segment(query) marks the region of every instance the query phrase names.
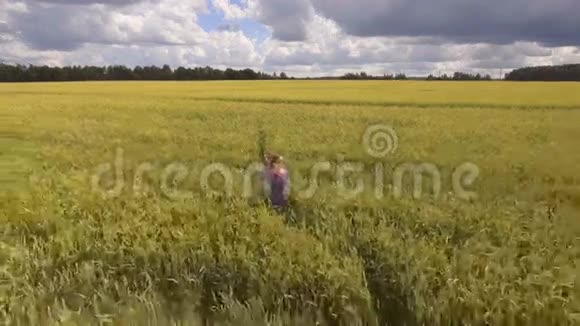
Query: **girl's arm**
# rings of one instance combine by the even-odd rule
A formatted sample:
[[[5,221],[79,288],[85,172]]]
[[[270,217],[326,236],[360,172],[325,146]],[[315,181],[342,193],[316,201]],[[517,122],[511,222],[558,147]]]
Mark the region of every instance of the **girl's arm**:
[[[259,135],[258,144],[259,149],[260,161],[265,165],[267,165],[267,158],[265,150],[266,144],[266,137],[264,131],[260,131]]]

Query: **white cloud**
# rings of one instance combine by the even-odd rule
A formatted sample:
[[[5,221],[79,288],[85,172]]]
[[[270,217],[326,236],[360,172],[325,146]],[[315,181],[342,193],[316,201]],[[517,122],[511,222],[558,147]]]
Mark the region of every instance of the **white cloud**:
[[[244,8],[235,4],[230,3],[229,0],[212,0],[212,4],[214,8],[222,12],[226,19],[239,19],[244,18],[249,16],[250,11],[248,7]]]
[[[83,5],[57,4],[49,4],[37,2],[25,3],[21,2],[17,5],[8,5],[3,7],[4,16],[2,20],[6,22],[20,39],[31,47],[42,50],[72,50],[81,46],[86,43],[117,44],[129,45],[134,44],[166,44],[171,45],[194,44],[204,33],[203,29],[197,25],[197,14],[208,10],[205,0],[161,0],[154,2],[141,2],[127,5],[119,8],[101,4]]]
[[[84,64],[107,65],[113,64],[138,65],[214,65],[219,66],[260,67],[261,57],[257,54],[255,42],[239,31],[229,30],[206,32],[198,25],[198,14],[208,12],[206,0],[161,0],[154,3],[148,1],[131,3],[115,8],[102,4],[80,5],[45,3],[0,3],[3,14],[0,18],[8,20],[6,24],[0,24],[0,58],[8,62],[59,65],[72,64]],[[5,37],[4,30],[9,27],[12,32]]]
[[[141,65],[203,66],[251,68],[269,71],[284,71],[297,76],[339,75],[349,71],[363,70],[375,74],[405,72],[411,75],[425,75],[431,73],[450,73],[457,71],[490,73],[498,77],[500,68],[506,71],[525,65],[580,63],[580,52],[577,46],[555,47],[532,41],[509,42],[504,44],[476,43],[464,43],[441,36],[352,36],[348,25],[360,19],[354,16],[353,22],[344,23],[349,11],[333,9],[328,1],[320,11],[322,0],[245,0],[239,5],[227,0],[211,0],[212,7],[223,13],[226,19],[215,31],[209,32],[200,27],[199,16],[210,11],[208,0],[60,0],[26,0],[16,1],[0,0],[0,59],[8,62],[59,65],[82,64],[108,65],[112,64]],[[263,42],[249,37],[236,21],[242,19],[262,22],[273,34]],[[370,19],[384,14],[384,4],[368,0],[364,1],[375,5],[364,8]],[[388,0],[391,6],[402,1]],[[560,10],[552,9],[552,15]]]
[[[307,32],[305,26],[313,16],[314,12],[309,0],[244,0],[241,6],[234,4],[229,0],[212,0],[212,3],[215,8],[223,13],[226,19],[230,19],[250,18],[255,20],[268,26],[273,34],[274,38],[284,41],[303,41]]]
[[[308,33],[304,42],[284,42],[271,38],[264,43],[265,63],[268,70],[280,70],[285,69],[300,75],[314,74],[319,75],[330,74],[339,75],[349,71],[365,71],[376,74],[405,72],[411,75],[423,75],[463,71],[477,73],[488,73],[497,78],[501,69],[505,72],[525,65],[569,63],[580,60],[580,56],[574,53],[574,47],[550,48],[535,42],[517,42],[513,44],[497,45],[481,43],[477,44],[458,44],[446,42],[437,39],[396,37],[359,37],[348,35],[332,20],[316,15],[307,25]]]

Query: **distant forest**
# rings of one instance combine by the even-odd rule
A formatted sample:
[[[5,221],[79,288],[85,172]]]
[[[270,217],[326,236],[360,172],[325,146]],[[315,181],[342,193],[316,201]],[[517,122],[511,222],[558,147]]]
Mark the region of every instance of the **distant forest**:
[[[529,67],[518,69],[506,74],[505,79],[512,81],[580,81],[580,64],[569,64],[571,65],[549,66]]]
[[[167,65],[162,67],[150,66],[129,68],[119,65],[103,67],[91,66],[76,66],[56,67],[27,65],[13,65],[0,63],[0,82],[36,82],[69,81],[146,80],[166,80],[183,81],[206,80],[277,80],[296,79],[283,72],[270,74],[249,69],[237,70],[228,68],[224,70],[207,67],[186,68],[182,67],[174,69]],[[580,64],[570,65],[531,67],[517,69],[505,75],[505,80],[514,81],[580,81]],[[409,78],[403,73],[375,76],[362,72],[357,73],[348,73],[339,77],[321,77],[312,79],[374,80],[405,80]],[[456,72],[452,75],[436,76],[430,75],[425,80],[444,81],[487,81],[492,79],[490,75],[472,74],[460,72]],[[415,79],[424,79],[426,78],[411,78]]]
[[[492,80],[491,76],[489,74],[485,75],[482,75],[478,73],[476,74],[472,74],[460,72],[456,72],[452,75],[443,74],[442,76],[436,77],[432,75],[427,76],[427,80],[448,81],[488,81]]]
[[[59,81],[95,81],[118,80],[175,80],[179,81],[194,80],[258,80],[291,79],[287,74],[283,72],[278,75],[275,73],[271,75],[263,72],[257,72],[251,69],[238,70],[230,69],[223,70],[206,67],[187,68],[181,67],[173,69],[167,65],[160,67],[154,66],[136,67],[132,69],[125,66],[110,66],[106,67],[86,66],[73,66],[61,67],[12,65],[4,64],[0,64],[0,82],[36,82]]]
[[[406,74],[400,73],[395,75],[389,74],[385,74],[381,76],[376,76],[370,75],[364,72],[360,72],[362,73],[348,73],[338,78],[338,79],[351,80],[406,80],[407,78]]]

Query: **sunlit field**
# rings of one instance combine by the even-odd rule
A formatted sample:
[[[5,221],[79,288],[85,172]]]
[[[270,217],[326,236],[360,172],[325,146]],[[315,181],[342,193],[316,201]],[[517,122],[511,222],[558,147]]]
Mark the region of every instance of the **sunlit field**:
[[[224,81],[214,82],[114,82],[92,82],[88,85],[83,83],[63,83],[45,84],[41,83],[24,85],[14,84],[2,84],[2,94],[23,95],[60,95],[105,96],[112,98],[151,97],[162,99],[181,100],[185,99],[274,103],[325,104],[379,105],[383,106],[402,105],[424,107],[451,107],[574,108],[580,107],[580,95],[577,84],[556,82],[552,83],[532,82],[523,83],[499,82],[474,83],[468,82],[451,82],[447,83],[416,81],[397,82],[369,81],[362,82],[356,81],[275,81],[252,81],[246,82]]]
[[[111,82],[32,84],[0,84],[0,324],[78,324],[110,322],[120,324],[316,325],[578,325],[580,321],[580,154],[580,83],[552,83],[375,81],[272,81],[268,82]],[[293,180],[289,213],[278,214],[263,204],[254,178],[250,194],[245,184],[250,166],[258,161],[257,139],[261,131],[267,135],[268,149],[284,156]],[[372,156],[365,141],[365,130],[380,124],[397,134],[388,154]],[[426,165],[438,170],[440,185],[426,173],[418,185],[408,173],[397,188],[397,170]],[[337,176],[344,163],[359,166],[340,183]],[[469,167],[468,179],[454,180],[460,167]],[[330,167],[317,175],[313,171],[325,164]]]

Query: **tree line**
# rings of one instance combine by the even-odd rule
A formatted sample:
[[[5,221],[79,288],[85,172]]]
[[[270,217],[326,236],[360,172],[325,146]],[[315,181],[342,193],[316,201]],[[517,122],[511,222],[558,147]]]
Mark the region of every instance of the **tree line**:
[[[516,81],[580,81],[580,64],[567,64],[569,65],[549,66],[525,67],[526,68],[517,69],[505,75],[505,80]]]
[[[167,65],[162,67],[152,66],[137,66],[131,69],[125,66],[119,65],[103,67],[91,66],[75,66],[57,67],[26,65],[18,65],[0,64],[0,82],[39,82],[62,81],[95,81],[118,80],[240,80],[260,80],[291,79],[284,71],[280,75],[261,72],[250,69],[236,70],[229,68],[225,70],[215,69],[211,67],[203,67],[189,68],[181,67],[174,69]]]
[[[385,74],[381,76],[375,76],[368,74],[365,72],[362,72],[358,73],[347,73],[339,78],[339,79],[348,80],[406,80],[407,78],[406,74],[400,73],[395,75],[391,74]]]
[[[480,73],[474,74],[467,73],[461,72],[456,72],[452,75],[444,74],[438,77],[431,75],[427,76],[427,80],[432,81],[432,80],[441,81],[488,81],[493,80],[489,74],[484,75],[478,74]]]
[[[213,68],[208,66],[191,68],[181,67],[174,69],[167,65],[161,67],[155,66],[138,66],[131,68],[121,65],[116,65],[103,67],[93,66],[74,66],[56,67],[27,65],[16,65],[4,64],[0,62],[0,82],[38,82],[61,81],[95,81],[118,80],[176,80],[180,81],[203,80],[257,80],[296,79],[283,72],[279,74],[270,74],[250,69],[235,70],[230,68],[223,70]],[[569,64],[571,65],[527,67],[515,70],[505,75],[505,80],[514,81],[580,81],[580,64]],[[339,77],[323,77],[318,79],[369,80],[405,80],[409,78],[403,73],[375,76],[362,72],[357,73],[348,73]],[[473,74],[460,72],[456,72],[452,75],[444,74],[440,76],[429,75],[426,80],[445,81],[451,80],[460,81],[487,81],[492,79],[490,75]]]
[[[492,80],[491,75],[472,74],[460,72],[456,72],[452,75],[444,74],[438,77],[433,75],[429,75],[426,80],[432,80],[445,81],[450,80],[467,81]],[[395,75],[391,74],[385,74],[382,76],[376,76],[370,75],[364,72],[358,73],[348,73],[340,77],[339,79],[352,80],[405,80],[409,79],[404,73],[400,73]],[[424,79],[426,78],[414,78],[417,79]]]

